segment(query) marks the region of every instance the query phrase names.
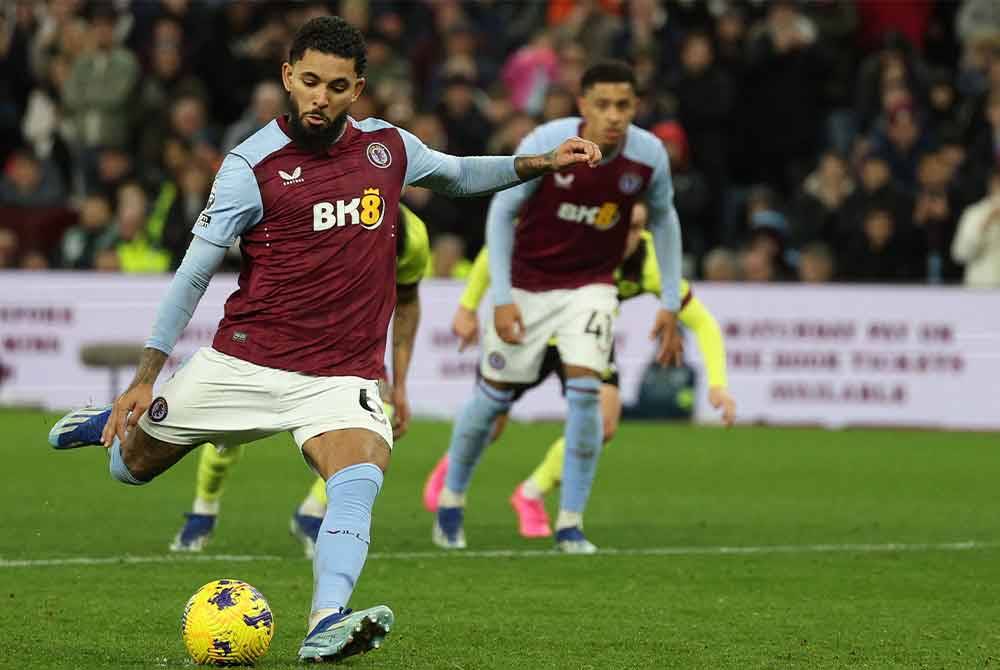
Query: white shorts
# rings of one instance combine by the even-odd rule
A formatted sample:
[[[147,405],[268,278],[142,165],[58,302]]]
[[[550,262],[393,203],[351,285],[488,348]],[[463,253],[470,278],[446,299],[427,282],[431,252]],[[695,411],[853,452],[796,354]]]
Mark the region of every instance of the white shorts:
[[[613,329],[618,302],[616,288],[608,284],[591,284],[579,288],[532,292],[514,288],[512,292],[514,302],[520,309],[525,330],[523,343],[509,344],[500,339],[495,330],[492,309],[489,313],[483,334],[483,355],[480,365],[480,373],[484,378],[495,381],[515,383],[530,383],[536,380],[550,339],[554,338],[563,364],[583,367],[602,373],[608,368],[613,341]]]
[[[391,424],[384,411],[377,381],[352,376],[320,377],[260,366],[206,347],[200,349],[159,389],[146,413],[140,418],[139,425],[148,435],[160,441],[180,445],[196,445],[208,442],[221,446],[233,446],[253,441],[279,432],[290,431],[299,448],[310,438],[328,431],[351,428],[363,428],[379,434],[391,449],[393,444]]]

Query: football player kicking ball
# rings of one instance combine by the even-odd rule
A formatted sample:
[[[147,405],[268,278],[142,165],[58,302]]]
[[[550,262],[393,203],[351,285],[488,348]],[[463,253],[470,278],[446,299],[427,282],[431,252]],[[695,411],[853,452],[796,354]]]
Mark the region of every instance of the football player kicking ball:
[[[679,321],[695,335],[704,360],[708,378],[709,402],[721,411],[723,424],[731,426],[735,418],[735,402],[727,388],[726,357],[722,334],[715,318],[691,291],[690,286],[682,279]],[[527,538],[551,537],[552,530],[543,499],[561,480],[565,451],[565,439],[561,436],[549,448],[541,463],[515,490],[509,500],[518,517],[520,534]],[[633,209],[624,262],[614,271],[619,302],[647,293],[659,295],[661,283],[651,236],[645,229],[647,214],[645,206],[641,202]],[[453,331],[460,337],[460,351],[478,340],[477,308],[490,282],[485,246],[475,261],[453,322]],[[622,410],[613,350],[611,365],[602,377],[599,397],[603,424],[603,442],[606,446],[616,433]],[[565,380],[557,345],[549,343],[538,379],[515,390],[514,401],[555,372],[565,388]],[[435,512],[448,468],[447,452],[428,476],[423,491],[424,507]],[[491,443],[497,440],[505,427],[508,415],[502,414],[497,419],[490,437]]]
[[[430,247],[426,227],[423,221],[404,205],[399,205],[400,234],[396,236],[396,278],[397,304],[393,316],[392,360],[393,374],[392,384],[381,388],[384,408],[392,423],[394,440],[402,437],[408,427],[409,415],[406,382],[420,315],[418,292],[419,283],[426,274],[430,257]],[[200,552],[211,538],[217,522],[224,485],[229,473],[242,457],[244,445],[220,447],[207,443],[199,451],[199,459],[196,475],[196,493],[191,512],[186,514],[186,522],[170,544],[170,550],[177,552]],[[313,558],[315,545],[327,506],[326,481],[317,477],[303,501],[290,519],[290,532],[302,542],[306,558]]]
[[[322,17],[307,21],[295,35],[281,78],[290,96],[290,114],[277,118],[232,150],[219,168],[207,206],[194,225],[195,237],[164,298],[132,384],[109,408],[71,411],[50,430],[49,442],[59,449],[101,444],[108,449],[112,477],[130,485],[147,484],[200,444],[238,445],[281,432],[290,431],[309,465],[325,480],[328,503],[314,552],[314,591],[308,631],[299,651],[300,660],[336,660],[379,647],[395,618],[384,604],[354,612],[345,608],[368,555],[372,509],[391,457],[392,431],[379,399],[378,378],[383,372],[387,329],[395,303],[396,242],[399,197],[405,184],[417,184],[451,196],[490,193],[551,172],[601,161],[601,150],[591,142],[571,137],[541,156],[454,157],[431,150],[411,134],[379,119],[352,120],[347,111],[365,87],[366,49],[362,33],[340,18]],[[240,237],[243,263],[238,289],[229,297],[212,346],[198,350],[152,397],[154,381],[235,237]]]
[[[592,65],[582,76],[578,105],[583,118],[563,118],[537,127],[522,143],[519,150],[543,146],[579,134],[599,145],[605,158],[595,170],[570,168],[494,196],[487,217],[487,238],[494,309],[485,329],[479,377],[471,397],[453,424],[445,486],[439,497],[432,538],[436,545],[449,549],[465,548],[464,507],[472,473],[486,445],[497,417],[508,412],[517,387],[537,380],[550,339],[555,337],[566,381],[565,394],[568,406],[560,506],[555,533],[557,548],[569,553],[592,553],[596,549],[583,534],[583,517],[602,445],[601,376],[610,364],[614,320],[618,302],[613,273],[624,256],[631,212],[637,202],[646,201],[663,287],[651,335],[660,341],[655,359],[662,364],[681,361],[681,338],[676,326],[680,302],[681,239],[666,151],[658,138],[631,124],[637,110],[636,79],[629,65],[613,61]]]

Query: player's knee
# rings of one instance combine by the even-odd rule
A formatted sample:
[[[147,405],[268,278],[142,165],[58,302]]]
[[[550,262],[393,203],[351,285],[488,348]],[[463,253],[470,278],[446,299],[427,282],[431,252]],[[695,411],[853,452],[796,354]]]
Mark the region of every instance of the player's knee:
[[[150,473],[137,462],[135,458],[129,458],[127,454],[123,454],[119,447],[112,447],[111,452],[111,457],[109,463],[109,471],[112,478],[122,483],[134,486],[144,485],[150,482],[155,474]]]

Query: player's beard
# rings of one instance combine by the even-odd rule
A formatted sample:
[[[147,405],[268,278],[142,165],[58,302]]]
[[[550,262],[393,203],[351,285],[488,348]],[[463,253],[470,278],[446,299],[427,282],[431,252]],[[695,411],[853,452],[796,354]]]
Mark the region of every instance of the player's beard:
[[[339,116],[316,128],[303,124],[302,115],[295,102],[290,99],[291,112],[289,122],[289,130],[293,140],[300,147],[313,153],[320,154],[327,152],[332,144],[340,137],[347,120],[347,111],[342,112]]]

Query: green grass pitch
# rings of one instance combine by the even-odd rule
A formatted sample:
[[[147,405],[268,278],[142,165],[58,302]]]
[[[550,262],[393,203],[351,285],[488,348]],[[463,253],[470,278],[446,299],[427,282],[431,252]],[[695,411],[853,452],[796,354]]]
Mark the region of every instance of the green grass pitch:
[[[744,428],[728,431],[677,425],[625,424],[604,454],[587,517],[587,534],[598,546],[631,551],[586,557],[539,553],[551,544],[520,539],[506,498],[561,429],[554,424],[514,425],[487,453],[470,492],[466,530],[471,551],[512,550],[511,554],[443,554],[430,545],[430,516],[420,506],[421,481],[448,441],[448,424],[420,422],[399,444],[375,512],[372,554],[351,603],[358,608],[384,602],[396,611],[397,624],[383,649],[342,664],[354,668],[470,670],[507,669],[1000,668],[1000,446],[996,435],[874,431]],[[312,588],[311,567],[287,533],[288,516],[305,492],[311,478],[286,435],[251,445],[229,481],[215,538],[205,553],[254,559],[161,560],[191,501],[195,460],[191,456],[150,486],[133,490],[109,479],[102,449],[53,452],[44,440],[54,414],[0,410],[2,482],[0,489],[0,669],[191,668],[178,632],[184,602],[201,584],[222,576],[244,579],[262,590],[274,610],[277,635],[260,668],[295,668]],[[154,562],[116,562],[123,556],[156,557]],[[111,563],[66,562],[82,558],[111,558]]]

